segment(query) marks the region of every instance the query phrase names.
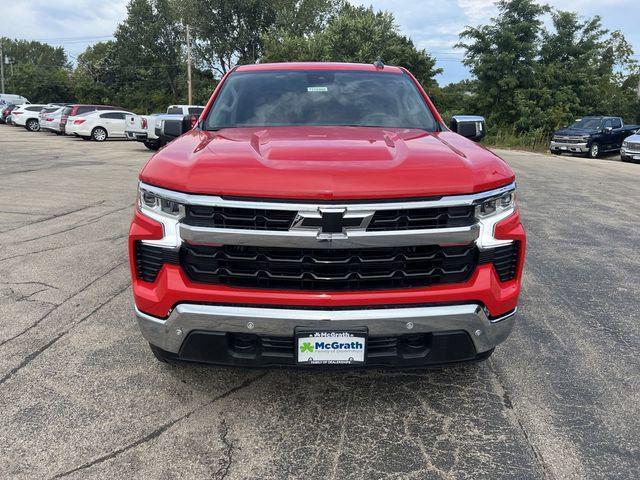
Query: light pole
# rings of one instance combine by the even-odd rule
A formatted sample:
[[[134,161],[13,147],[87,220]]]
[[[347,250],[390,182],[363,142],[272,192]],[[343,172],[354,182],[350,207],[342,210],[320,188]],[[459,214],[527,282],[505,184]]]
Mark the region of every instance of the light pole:
[[[1,41],[0,44],[0,89],[2,94],[6,93],[5,92],[4,66],[5,62],[5,58],[4,54],[3,45]]]

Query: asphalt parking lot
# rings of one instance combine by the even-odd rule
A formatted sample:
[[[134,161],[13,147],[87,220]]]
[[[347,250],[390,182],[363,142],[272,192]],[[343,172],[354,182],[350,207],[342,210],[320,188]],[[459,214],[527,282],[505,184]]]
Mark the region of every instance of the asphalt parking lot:
[[[0,451],[0,477],[13,479],[196,478],[240,479],[329,478],[341,479],[576,478],[640,478],[640,209],[640,165],[514,152],[500,152],[518,173],[519,196],[529,244],[521,308],[514,332],[486,363],[463,367],[412,372],[247,370],[193,366],[169,366],[156,362],[134,323],[126,251],[126,236],[135,198],[137,173],[151,154],[141,144],[122,141],[94,143],[0,125]]]

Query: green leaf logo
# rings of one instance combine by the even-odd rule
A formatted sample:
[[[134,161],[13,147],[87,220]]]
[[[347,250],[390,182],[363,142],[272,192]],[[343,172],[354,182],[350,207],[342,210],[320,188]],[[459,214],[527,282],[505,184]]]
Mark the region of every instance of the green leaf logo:
[[[300,347],[300,351],[301,353],[308,352],[313,353],[314,349],[313,345],[309,342],[304,342]]]

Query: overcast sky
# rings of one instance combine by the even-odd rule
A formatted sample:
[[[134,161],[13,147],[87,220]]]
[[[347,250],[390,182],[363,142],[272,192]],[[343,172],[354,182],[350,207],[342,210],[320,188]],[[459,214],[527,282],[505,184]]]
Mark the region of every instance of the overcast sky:
[[[1,0],[3,13],[0,28],[0,36],[40,40],[51,44],[64,46],[72,60],[89,44],[110,38],[116,26],[126,15],[126,0],[41,0],[19,1]],[[437,80],[442,84],[454,82],[468,77],[468,73],[460,61],[462,55],[452,48],[458,40],[458,33],[467,25],[477,25],[487,22],[496,12],[493,0],[352,0],[354,4],[372,5],[377,9],[389,10],[393,13],[403,33],[408,34],[419,47],[425,48],[438,59],[438,65],[445,71]],[[636,0],[574,0],[570,2],[558,0],[551,0],[546,2],[557,7],[578,11],[584,16],[600,15],[606,28],[613,30],[619,29],[634,46],[637,56],[640,60],[640,29],[637,24],[640,16]]]

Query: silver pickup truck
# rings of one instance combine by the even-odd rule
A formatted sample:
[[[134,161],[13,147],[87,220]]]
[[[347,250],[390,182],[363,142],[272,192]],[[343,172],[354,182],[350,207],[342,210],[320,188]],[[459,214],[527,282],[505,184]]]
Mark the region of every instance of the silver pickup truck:
[[[163,119],[176,119],[181,118],[186,115],[200,115],[204,108],[203,106],[191,105],[170,105],[167,109],[166,113],[162,114],[158,113],[149,115],[127,115],[125,121],[126,123],[125,132],[127,139],[143,142],[146,147],[151,150],[157,150],[165,144],[166,140],[162,139],[157,135],[156,129]]]

